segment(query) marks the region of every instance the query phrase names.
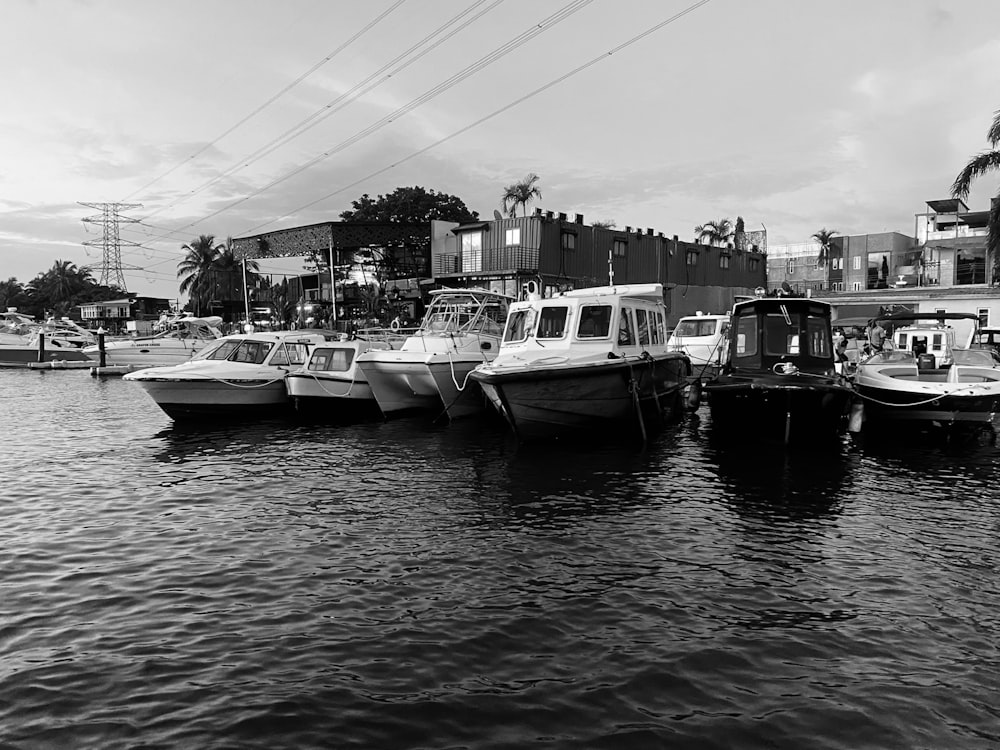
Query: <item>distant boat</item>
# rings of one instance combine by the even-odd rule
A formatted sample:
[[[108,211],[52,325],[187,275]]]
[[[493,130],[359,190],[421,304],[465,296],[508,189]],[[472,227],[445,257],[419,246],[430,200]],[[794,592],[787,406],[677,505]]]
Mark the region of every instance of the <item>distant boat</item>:
[[[671,335],[668,344],[670,350],[682,352],[689,357],[695,374],[704,379],[714,378],[720,371],[725,358],[730,318],[730,314],[699,314],[680,318]]]
[[[105,341],[105,363],[110,366],[129,365],[138,368],[179,364],[188,360],[210,343],[222,337],[221,329],[222,318],[217,316],[179,318],[170,322],[167,329],[153,336],[131,337]],[[94,345],[85,348],[84,352],[97,361],[100,356],[99,347]]]
[[[767,439],[788,443],[810,444],[818,439],[835,437],[844,431],[854,393],[848,382],[836,371],[832,337],[830,305],[812,298],[754,298],[736,303],[731,315],[727,356],[719,376],[705,384],[704,391],[709,403],[714,433],[720,437],[751,441]]]
[[[604,439],[611,435],[647,437],[647,429],[683,413],[685,388],[689,383],[692,367],[686,354],[668,349],[662,284],[645,284],[577,289],[543,299],[537,295],[511,305],[499,354],[489,363],[480,365],[470,374],[522,441],[571,436],[587,439]]]
[[[479,385],[468,378],[473,368],[494,358],[497,354],[511,298],[501,293],[480,289],[438,289],[431,292],[431,301],[420,327],[407,337],[399,349],[365,352],[358,357],[358,362],[370,385],[381,410],[386,417],[414,410],[429,410],[452,418],[467,415],[486,408]]]
[[[44,323],[38,323],[28,316],[9,310],[0,314],[0,365],[26,366],[39,361],[40,350],[44,361],[88,362],[92,360],[81,348],[94,342],[93,335],[68,319],[59,320],[54,318]]]
[[[179,365],[147,368],[126,374],[123,379],[138,383],[166,414],[175,419],[202,419],[222,416],[239,417],[256,417],[291,408],[285,384],[286,375],[306,362],[312,349],[325,343],[327,339],[323,334],[288,331],[229,335],[222,338],[204,348],[190,360]]]

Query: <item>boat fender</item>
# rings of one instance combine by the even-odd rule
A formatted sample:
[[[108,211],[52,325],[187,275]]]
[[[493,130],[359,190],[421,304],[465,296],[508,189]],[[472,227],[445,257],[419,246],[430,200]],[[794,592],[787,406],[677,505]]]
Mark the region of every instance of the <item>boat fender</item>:
[[[852,433],[860,433],[862,429],[864,421],[864,404],[862,400],[858,399],[851,403],[848,426],[848,431]]]
[[[685,387],[684,398],[685,408],[690,411],[695,411],[700,407],[702,391],[700,379],[695,378]]]

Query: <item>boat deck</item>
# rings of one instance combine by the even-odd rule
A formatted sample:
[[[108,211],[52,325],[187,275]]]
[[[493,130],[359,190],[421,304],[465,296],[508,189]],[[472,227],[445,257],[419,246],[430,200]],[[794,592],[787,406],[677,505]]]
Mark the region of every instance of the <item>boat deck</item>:
[[[947,369],[920,370],[915,366],[900,365],[898,366],[881,368],[882,375],[896,379],[917,382],[952,383],[972,383],[995,382],[1000,381],[1000,370],[984,367],[962,366],[953,366]]]

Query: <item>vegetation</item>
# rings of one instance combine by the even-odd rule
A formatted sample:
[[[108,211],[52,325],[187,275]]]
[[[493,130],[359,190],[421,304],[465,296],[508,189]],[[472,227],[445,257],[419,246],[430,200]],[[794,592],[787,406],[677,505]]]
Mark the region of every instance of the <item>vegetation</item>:
[[[466,223],[478,220],[478,213],[470,210],[459,197],[416,186],[396,188],[392,193],[373,199],[367,194],[352,202],[353,209],[340,213],[340,219],[345,222],[364,223],[428,224],[431,220],[439,220]]]
[[[696,240],[701,243],[713,246],[725,247],[735,233],[734,227],[732,221],[727,218],[723,218],[716,221],[710,221],[705,224],[701,225],[695,227]]]
[[[1000,109],[995,114],[993,122],[987,133],[987,139],[992,149],[983,152],[971,158],[956,178],[951,188],[952,196],[964,200],[968,198],[973,181],[993,171],[1000,171]],[[987,257],[992,259],[992,264],[986,264],[992,267],[992,283],[996,283],[1000,278],[1000,192],[992,199],[988,223]]]
[[[216,245],[214,235],[201,235],[196,241],[181,246],[187,253],[178,265],[177,275],[181,280],[178,291],[188,294],[196,315],[210,314],[214,304],[219,304],[222,300],[231,301],[244,299],[242,263],[236,260],[229,240],[224,244]],[[247,261],[248,285],[255,283],[258,264],[254,261]]]
[[[502,209],[510,218],[515,218],[517,214],[517,207],[521,205],[522,215],[526,215],[527,204],[536,199],[542,199],[542,194],[536,183],[540,178],[535,173],[529,173],[522,181],[506,186],[502,198]]]
[[[838,233],[836,230],[827,230],[825,227],[810,236],[820,244],[820,250],[817,256],[817,266],[824,266],[830,257],[831,243],[834,235]]]
[[[600,228],[613,229],[617,226],[615,220],[604,220],[600,221],[596,221],[591,224],[592,228]]]
[[[91,302],[117,298],[126,294],[121,289],[98,284],[93,278],[91,268],[80,267],[69,261],[57,260],[50,269],[39,274],[27,284],[22,284],[14,277],[0,282],[0,309],[14,307],[23,313],[39,319],[52,314],[59,317],[68,316],[74,306]]]

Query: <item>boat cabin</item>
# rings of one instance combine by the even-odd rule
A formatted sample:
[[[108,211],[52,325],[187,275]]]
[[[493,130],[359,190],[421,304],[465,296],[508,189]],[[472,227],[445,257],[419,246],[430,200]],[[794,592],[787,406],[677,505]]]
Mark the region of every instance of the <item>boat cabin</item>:
[[[881,321],[883,325],[889,324],[894,326],[891,338],[893,349],[912,353],[923,368],[947,368],[954,362],[954,352],[956,348],[967,349],[975,343],[976,331],[972,332],[966,342],[958,343],[956,329],[946,321],[974,321],[978,324],[978,316],[971,313],[908,313],[892,316]]]
[[[505,326],[501,348],[505,350],[530,346],[534,355],[541,348],[550,352],[572,349],[578,352],[591,349],[604,355],[609,351],[638,355],[649,349],[666,350],[667,341],[666,320],[662,288],[659,283],[614,287],[597,287],[565,291],[547,299],[532,295],[526,300],[513,303]]]
[[[828,374],[833,371],[834,357],[832,341],[830,304],[809,298],[761,298],[735,304],[731,318],[729,350],[726,371],[784,371],[792,365],[800,371]]]

